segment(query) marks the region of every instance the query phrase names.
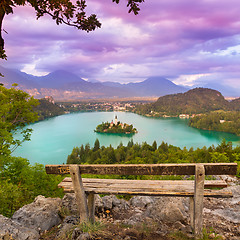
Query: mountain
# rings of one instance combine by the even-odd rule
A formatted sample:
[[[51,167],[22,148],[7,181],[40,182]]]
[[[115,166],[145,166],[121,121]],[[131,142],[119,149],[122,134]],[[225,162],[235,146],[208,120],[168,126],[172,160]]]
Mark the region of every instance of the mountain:
[[[7,69],[0,66],[0,72],[4,74],[5,78],[0,78],[0,80],[6,87],[10,87],[14,83],[19,84],[19,88],[38,98],[41,98],[47,95],[53,96],[54,99],[63,100],[73,100],[91,98],[109,98],[142,97],[151,97],[162,96],[167,94],[184,92],[189,89],[179,86],[164,78],[160,77],[151,77],[142,82],[136,83],[123,84],[112,82],[98,82],[96,81],[92,82],[86,81],[74,74],[66,71],[60,70],[52,72],[45,76],[39,77],[27,74],[17,70]]]
[[[195,87],[202,87],[207,88],[214,89],[222,93],[223,96],[228,97],[239,97],[239,88],[238,90],[234,87],[230,85],[224,85],[216,81],[217,82],[212,82],[202,85],[195,85]]]
[[[76,75],[66,71],[61,70],[57,70],[45,76],[41,77],[35,78],[35,82],[37,82],[41,87],[46,88],[60,89],[65,88],[70,84],[72,83],[73,84],[77,83],[80,84],[84,84],[86,81],[82,79]]]
[[[186,92],[188,89],[177,85],[165,78],[161,77],[151,77],[142,82],[136,83],[130,83],[126,85],[128,89],[134,90],[138,92],[142,96],[163,96],[167,94],[179,93]]]
[[[143,105],[138,107],[136,111],[137,113],[146,114],[153,114],[151,113],[162,115],[169,115],[174,116],[172,115],[187,114],[194,114],[217,110],[221,109],[223,110],[227,110],[230,108],[229,101],[225,100],[221,93],[215,90],[204,88],[196,88],[183,93],[168,95],[161,97],[155,102],[150,104]]]
[[[5,77],[0,77],[0,82],[4,84],[5,87],[11,87],[12,84],[17,83],[19,84],[20,89],[25,90],[23,89],[30,88],[35,88],[40,86],[35,82],[33,80],[30,75],[23,73],[17,70],[4,68],[5,67],[0,66],[0,74],[1,72],[4,76]]]

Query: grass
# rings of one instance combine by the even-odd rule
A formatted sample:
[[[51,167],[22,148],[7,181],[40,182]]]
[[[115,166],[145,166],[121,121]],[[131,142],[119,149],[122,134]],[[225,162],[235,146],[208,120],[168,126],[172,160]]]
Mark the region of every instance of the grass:
[[[197,240],[221,240],[223,239],[220,235],[216,234],[212,228],[208,229],[204,228],[202,232],[202,237]],[[180,232],[175,232],[171,234],[169,234],[169,238],[170,236],[172,240],[192,240],[195,238],[187,236],[185,233],[178,231]]]

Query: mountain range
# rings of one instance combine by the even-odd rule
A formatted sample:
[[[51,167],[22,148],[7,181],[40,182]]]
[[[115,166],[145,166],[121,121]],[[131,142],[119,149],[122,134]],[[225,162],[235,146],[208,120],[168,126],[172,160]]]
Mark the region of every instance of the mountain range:
[[[0,66],[0,72],[5,76],[0,78],[0,82],[4,84],[5,87],[9,88],[14,83],[18,83],[18,88],[27,92],[37,98],[42,98],[46,96],[51,96],[57,100],[74,100],[87,99],[110,98],[157,97],[161,97],[169,94],[184,93],[190,89],[173,83],[168,79],[161,77],[151,77],[141,82],[124,84],[113,82],[86,81],[74,74],[66,71],[60,70],[52,72],[45,76],[37,77],[17,70],[4,68],[5,67]],[[221,91],[226,96],[236,96],[235,89],[230,87],[226,90],[226,95],[220,85],[215,87],[218,87],[222,89],[215,89]]]
[[[114,82],[90,82],[83,79],[72,73],[66,71],[60,70],[47,74],[49,75],[38,77],[27,74],[17,70],[9,69],[0,66],[0,71],[5,77],[0,78],[0,82],[4,84],[5,87],[11,87],[12,83],[17,83],[19,88],[38,98],[51,95],[55,100],[70,100],[102,98],[148,97],[156,97],[163,96],[167,94],[180,93],[187,91],[189,89],[175,84],[169,80],[162,77],[151,77],[142,82],[134,83],[122,84]]]

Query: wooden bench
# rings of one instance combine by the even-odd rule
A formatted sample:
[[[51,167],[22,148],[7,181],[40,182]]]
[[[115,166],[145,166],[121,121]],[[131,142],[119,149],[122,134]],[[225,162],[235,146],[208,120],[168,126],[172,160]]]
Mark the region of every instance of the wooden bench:
[[[196,239],[202,235],[203,197],[227,198],[232,197],[232,193],[228,191],[223,191],[209,188],[222,188],[228,185],[222,181],[205,181],[205,175],[236,175],[237,167],[237,163],[204,163],[202,164],[132,164],[126,165],[122,164],[96,165],[45,165],[47,174],[71,174],[71,178],[67,177],[58,185],[66,192],[75,192],[76,197],[80,214],[80,221],[94,221],[94,213],[95,209],[94,200],[94,194],[124,194],[137,195],[160,196],[190,197],[190,222]],[[185,180],[133,180],[111,179],[104,179],[82,178],[80,174],[119,175],[195,175],[195,181]]]

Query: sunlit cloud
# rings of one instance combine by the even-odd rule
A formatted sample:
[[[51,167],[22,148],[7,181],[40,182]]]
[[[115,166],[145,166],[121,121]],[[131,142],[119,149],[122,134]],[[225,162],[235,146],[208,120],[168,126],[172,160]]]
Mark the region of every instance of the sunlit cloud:
[[[102,81],[118,81],[123,82],[140,81],[152,76],[162,76],[167,77],[176,83],[188,86],[216,81],[222,84],[234,84],[236,88],[240,88],[240,36],[239,32],[240,22],[239,14],[240,10],[239,0],[218,1],[214,0],[209,1],[203,0],[192,2],[188,0],[161,0],[146,1],[142,4],[139,15],[128,14],[125,0],[118,5],[110,1],[90,0],[88,4],[87,13],[96,13],[102,24],[102,28],[92,32],[88,33],[63,25],[58,26],[50,17],[46,16],[36,20],[35,11],[30,7],[19,7],[14,9],[14,13],[6,16],[3,27],[7,32],[4,36],[8,61],[1,61],[0,64],[6,67],[18,69],[36,75],[44,75],[50,72],[61,69],[69,71],[87,79],[94,79]]]

